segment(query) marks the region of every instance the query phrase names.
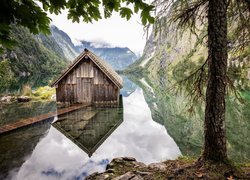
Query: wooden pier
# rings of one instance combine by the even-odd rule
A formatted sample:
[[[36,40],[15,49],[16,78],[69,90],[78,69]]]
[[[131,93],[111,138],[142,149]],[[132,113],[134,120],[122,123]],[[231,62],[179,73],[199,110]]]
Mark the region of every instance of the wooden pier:
[[[8,124],[1,126],[0,127],[0,135],[16,129],[17,129],[30,125],[37,123],[42,121],[53,117],[59,115],[73,111],[74,111],[81,108],[89,106],[91,104],[82,104],[78,105],[74,105],[66,108],[60,109],[54,112],[46,113],[48,114],[43,114],[38,116],[25,119],[21,119],[13,123]]]

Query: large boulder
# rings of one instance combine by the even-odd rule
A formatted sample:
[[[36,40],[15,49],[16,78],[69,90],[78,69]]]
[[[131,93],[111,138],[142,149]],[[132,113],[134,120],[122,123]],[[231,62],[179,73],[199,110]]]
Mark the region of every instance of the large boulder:
[[[142,180],[146,177],[150,177],[152,174],[151,172],[143,171],[148,168],[147,167],[144,163],[136,161],[136,159],[132,157],[117,157],[119,158],[115,158],[107,165],[106,170],[105,172],[99,173],[94,173],[85,178],[87,179],[86,180],[106,179],[123,180],[129,180],[127,179],[136,180]],[[125,172],[126,168],[128,171],[128,169],[131,171]]]

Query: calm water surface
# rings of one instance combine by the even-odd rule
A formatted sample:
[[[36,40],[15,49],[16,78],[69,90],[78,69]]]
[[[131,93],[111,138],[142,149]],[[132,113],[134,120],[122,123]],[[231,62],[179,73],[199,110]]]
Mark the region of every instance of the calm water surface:
[[[116,118],[114,111],[114,115],[110,115],[112,112],[105,110],[100,110],[103,117],[109,116],[110,121],[108,124],[100,120],[93,120],[92,125],[82,125],[84,118],[79,120],[78,116],[82,117],[86,116],[85,121],[91,117],[91,113],[83,113],[88,110],[81,109],[75,112],[59,117],[58,120],[61,120],[61,132],[57,126],[39,125],[36,126],[36,138],[33,137],[35,129],[31,127],[13,135],[11,134],[0,138],[1,147],[6,145],[10,147],[12,151],[10,155],[2,160],[6,161],[2,165],[4,169],[1,175],[8,179],[82,179],[87,175],[96,171],[103,171],[105,167],[114,157],[125,156],[131,156],[142,162],[147,163],[162,161],[168,159],[176,159],[181,153],[176,143],[168,134],[164,126],[159,124],[152,119],[150,110],[145,100],[142,89],[131,84],[121,92],[124,94],[123,101],[123,115]],[[86,142],[86,137],[84,141],[84,135],[90,138],[104,138],[105,141],[98,144],[96,150],[93,154],[89,154],[84,148],[88,148],[89,144],[93,146],[97,142]],[[73,117],[77,118],[80,125],[72,128],[75,123],[71,124],[71,128],[67,129],[69,126],[66,121]],[[30,143],[26,142],[21,143],[21,141],[25,141],[20,136],[23,132],[25,137],[25,131],[29,131],[27,137],[30,138]],[[12,145],[19,140],[20,145]],[[19,158],[15,159],[14,154],[18,154]],[[98,110],[92,109],[87,112],[93,112]],[[19,163],[10,163],[15,160],[19,161]],[[56,117],[53,121],[59,122]],[[25,143],[26,148],[21,146]],[[82,130],[80,127],[86,127]],[[74,131],[78,128],[78,132]],[[93,141],[100,142],[94,139]],[[6,148],[7,152],[10,149]],[[8,165],[8,161],[10,164],[14,165]],[[19,149],[23,148],[23,151]]]
[[[34,180],[49,179],[83,179],[89,174],[98,171],[104,171],[105,167],[114,157],[125,156],[131,156],[144,163],[149,163],[163,161],[169,159],[175,159],[181,155],[199,154],[202,146],[202,114],[202,110],[195,116],[191,118],[185,115],[181,104],[183,103],[181,98],[173,99],[161,94],[162,90],[157,92],[155,87],[144,78],[139,80],[136,85],[125,78],[125,86],[122,91],[123,97],[123,108],[115,108],[111,109],[103,108],[85,108],[57,117],[48,120],[40,124],[16,131],[7,135],[0,136],[0,179]],[[236,157],[245,161],[249,161],[249,124],[246,118],[249,117],[249,110],[245,109],[245,116],[239,120],[229,121],[229,153]],[[235,115],[231,113],[230,118],[235,119]],[[235,133],[240,140],[235,138]],[[234,130],[230,130],[231,125]],[[52,126],[49,124],[53,122]]]

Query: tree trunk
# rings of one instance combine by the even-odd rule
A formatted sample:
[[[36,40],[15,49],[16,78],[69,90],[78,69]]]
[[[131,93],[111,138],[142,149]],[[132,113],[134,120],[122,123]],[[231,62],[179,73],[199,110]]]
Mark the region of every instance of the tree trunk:
[[[208,81],[206,95],[205,123],[205,139],[203,157],[204,160],[222,161],[227,158],[226,142],[225,131],[225,102],[226,82],[227,60],[227,0],[209,0],[208,19]]]

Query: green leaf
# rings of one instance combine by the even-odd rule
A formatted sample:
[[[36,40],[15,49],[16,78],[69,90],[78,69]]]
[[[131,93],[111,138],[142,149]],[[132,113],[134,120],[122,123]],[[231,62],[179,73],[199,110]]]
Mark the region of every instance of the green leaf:
[[[154,19],[151,15],[150,13],[154,8],[154,6],[150,5],[147,6],[147,7],[142,10],[141,15],[142,24],[145,26],[147,23],[147,22],[152,23],[154,23]]]
[[[134,8],[134,12],[137,13],[138,13],[139,9],[139,6],[135,4]]]
[[[41,32],[49,34],[49,27],[51,20],[44,11],[48,11],[55,14],[60,14],[63,9],[68,8],[68,19],[70,19],[74,22],[78,22],[79,24],[81,17],[84,22],[92,22],[94,18],[96,21],[102,18],[99,7],[101,3],[104,10],[104,17],[107,18],[111,17],[112,12],[116,11],[119,12],[120,16],[129,20],[134,12],[137,13],[142,9],[141,16],[142,22],[145,26],[148,23],[154,23],[154,18],[149,14],[155,7],[143,2],[143,0],[36,0],[42,3],[42,8],[38,6],[35,0],[4,0],[1,4],[1,9],[4,9],[3,13],[1,13],[0,32],[0,47],[10,47],[11,41],[9,33],[12,28],[8,29],[4,29],[3,27],[5,24],[8,28],[11,24],[20,25],[28,28],[33,34],[37,34]],[[131,9],[127,7],[121,7],[121,4],[133,4],[135,9]]]
[[[121,7],[123,8],[120,8],[120,13],[121,17],[123,17],[124,18],[125,16],[128,21],[131,17],[131,16],[133,13],[131,9],[125,7]]]
[[[152,24],[155,22],[155,18],[150,16],[148,17],[148,21],[151,25]]]

